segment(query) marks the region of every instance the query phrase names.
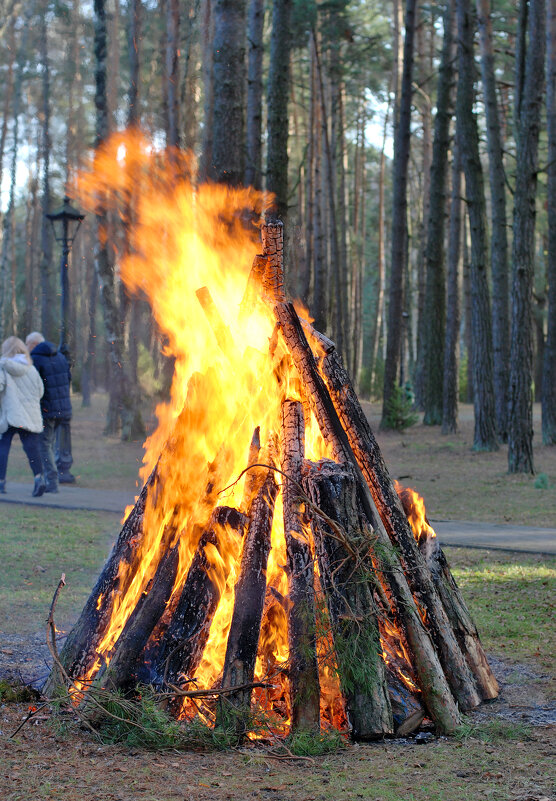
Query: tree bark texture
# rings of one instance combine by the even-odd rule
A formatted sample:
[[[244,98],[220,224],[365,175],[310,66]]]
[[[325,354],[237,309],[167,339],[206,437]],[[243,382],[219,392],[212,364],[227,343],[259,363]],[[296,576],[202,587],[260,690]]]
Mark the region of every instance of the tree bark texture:
[[[267,156],[266,189],[275,194],[275,204],[277,217],[285,222],[287,218],[288,206],[288,128],[289,124],[288,107],[290,80],[290,52],[291,32],[290,27],[292,0],[273,0],[272,27],[270,46],[270,58],[267,95]]]
[[[469,0],[457,0],[458,38],[459,45],[458,60],[457,118],[458,142],[460,146],[466,186],[466,196],[471,235],[471,276],[473,391],[475,419],[474,440],[474,450],[494,451],[498,449],[494,397],[491,311],[488,280],[487,238],[486,210],[483,175],[479,152],[479,142],[476,116],[473,111],[474,101],[475,67],[473,44],[474,28],[474,15]]]
[[[262,189],[262,107],[263,85],[263,54],[264,0],[250,0],[248,14],[248,63],[247,96],[246,149],[245,185],[258,189]]]
[[[510,366],[508,442],[508,468],[510,473],[534,473],[533,452],[532,394],[533,362],[532,297],[534,277],[536,210],[535,206],[538,168],[538,145],[544,82],[545,26],[546,11],[545,0],[531,0],[529,8],[529,30],[522,98],[518,123],[516,184],[515,188],[512,263],[512,316]]]
[[[507,441],[509,357],[509,268],[507,234],[505,171],[503,157],[503,147],[499,117],[491,18],[490,0],[477,0],[478,23],[481,58],[481,69],[487,127],[491,208],[491,250],[492,296],[492,321],[495,399],[497,432],[502,443]]]
[[[461,313],[460,308],[461,280],[462,201],[461,196],[461,162],[457,141],[454,148],[452,170],[452,187],[450,209],[447,284],[447,320],[444,356],[443,397],[442,434],[457,432],[459,381],[459,342]]]
[[[341,527],[345,542],[338,541],[338,532],[332,529],[329,522],[313,512],[311,524],[319,567],[320,582],[327,604],[339,675],[353,737],[358,740],[373,740],[393,732],[392,714],[387,685],[385,664],[382,658],[377,613],[370,587],[373,567],[367,555],[372,538],[368,522],[358,502],[356,477],[349,465],[341,465],[324,460],[316,465],[308,462],[304,464],[304,485],[311,500],[328,518]]]
[[[407,200],[408,166],[409,162],[413,63],[415,26],[417,0],[407,0],[405,19],[405,34],[403,68],[399,108],[399,119],[395,128],[394,148],[393,185],[391,269],[390,277],[386,359],[384,377],[383,402],[381,427],[388,427],[388,416],[398,377],[402,331],[403,281],[406,249],[407,227]]]
[[[214,0],[212,10],[214,17],[214,33],[212,50],[213,72],[212,143],[211,178],[234,186],[242,183],[244,175],[244,115],[246,84],[245,59],[246,51],[246,33],[247,11],[246,0]]]
[[[542,393],[542,436],[544,445],[556,445],[556,7],[549,3],[547,15],[547,97],[546,101],[548,140],[547,192],[548,224],[548,246],[547,269],[548,296],[547,332],[544,353]]]
[[[427,233],[425,266],[426,270],[426,286],[423,335],[424,339],[424,424],[438,426],[442,421],[444,353],[446,318],[446,277],[444,241],[445,237],[445,215],[448,157],[453,99],[453,67],[454,59],[453,34],[454,0],[448,0],[444,15],[444,40],[438,81],[430,187],[430,200]]]
[[[299,488],[302,480],[301,470],[304,457],[304,419],[302,403],[286,399],[282,404],[282,470],[286,474],[283,480],[284,531],[287,555],[288,593],[291,604],[288,614],[289,671],[293,731],[304,730],[318,730],[320,723],[320,693],[316,645],[316,627],[313,559],[308,538],[303,529],[300,512]]]

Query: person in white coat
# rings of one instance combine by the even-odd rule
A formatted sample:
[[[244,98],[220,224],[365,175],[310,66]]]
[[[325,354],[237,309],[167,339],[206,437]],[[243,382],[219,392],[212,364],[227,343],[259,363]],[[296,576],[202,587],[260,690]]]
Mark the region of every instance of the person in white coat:
[[[45,490],[45,483],[42,473],[42,464],[40,452],[40,434],[43,428],[40,400],[44,392],[44,386],[39,374],[33,365],[27,347],[21,339],[11,335],[2,345],[0,363],[0,493],[5,493],[5,486],[8,457],[13,436],[18,433],[34,476],[33,497],[41,496]]]

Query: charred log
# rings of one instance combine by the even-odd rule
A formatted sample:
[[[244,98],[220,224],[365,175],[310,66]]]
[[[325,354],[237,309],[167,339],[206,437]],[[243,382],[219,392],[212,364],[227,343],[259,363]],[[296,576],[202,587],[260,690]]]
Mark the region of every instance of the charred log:
[[[176,606],[172,611],[170,624],[161,636],[158,642],[148,647],[145,657],[145,662],[149,667],[149,681],[159,688],[167,684],[178,685],[192,675],[199,664],[209,633],[212,620],[221,596],[221,582],[216,582],[211,572],[210,561],[207,550],[218,547],[218,528],[227,527],[241,535],[246,522],[245,516],[231,507],[220,507],[214,512],[208,527],[201,537]]]
[[[253,680],[266,592],[266,570],[271,541],[271,532],[275,501],[278,489],[272,471],[268,471],[266,479],[251,506],[242,555],[240,573],[235,589],[234,610],[228,639],[221,685],[222,689],[251,685]],[[251,688],[245,688],[220,699],[217,720],[218,725],[234,732],[240,740],[247,729],[250,713]]]
[[[393,547],[376,505],[372,494],[348,439],[327,388],[317,368],[315,360],[298,316],[292,304],[280,303],[275,306],[275,314],[281,325],[281,331],[293,361],[303,382],[304,387],[324,438],[331,445],[336,461],[352,464],[357,480],[358,494],[368,520],[373,528],[380,550],[379,556],[388,585],[395,602],[400,621],[414,657],[416,670],[425,705],[438,728],[445,733],[453,732],[460,722],[459,712],[430,637],[424,626],[399,559]],[[469,673],[466,662],[462,659],[464,669]]]
[[[451,627],[443,605],[437,592],[429,570],[421,554],[377,443],[339,356],[336,351],[330,350],[321,360],[320,369],[340,420],[349,440],[350,446],[370,490],[372,497],[390,541],[397,549],[412,592],[419,605],[426,614],[426,623],[450,687],[462,710],[468,710],[478,705],[481,700],[474,677]]]
[[[131,564],[143,535],[143,520],[147,499],[151,493],[156,495],[158,480],[158,464],[145,484],[133,509],[128,516],[109,557],[85,605],[77,622],[68,636],[60,653],[60,661],[68,675],[75,677],[86,675],[96,657],[96,650],[111,616],[114,594],[121,591],[121,564]],[[50,697],[56,694],[57,688],[63,686],[64,680],[55,664],[43,690],[44,694]]]
[[[478,632],[437,538],[426,531],[416,532],[419,548],[431,573],[437,591],[442,602],[451,626],[465,655],[483,700],[490,700],[497,697],[499,690],[498,683],[492,672],[481,644]],[[410,521],[414,518],[414,503],[413,494],[406,489],[397,489],[406,515]],[[425,517],[426,524],[430,526]]]
[[[320,729],[320,692],[316,646],[315,600],[313,559],[309,542],[301,521],[299,491],[302,478],[301,471],[304,455],[304,420],[302,404],[296,401],[285,400],[282,405],[282,470],[286,474],[283,484],[283,500],[284,530],[286,543],[289,605],[288,622],[290,693],[292,713],[292,730]]]

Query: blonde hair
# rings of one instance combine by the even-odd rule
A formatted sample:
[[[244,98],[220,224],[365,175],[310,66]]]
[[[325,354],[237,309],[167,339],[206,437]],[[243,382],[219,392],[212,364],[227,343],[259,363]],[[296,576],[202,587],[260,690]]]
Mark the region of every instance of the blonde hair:
[[[23,354],[26,358],[26,359],[30,365],[32,362],[28,349],[24,342],[16,336],[10,336],[2,343],[2,357],[11,358],[19,354]]]

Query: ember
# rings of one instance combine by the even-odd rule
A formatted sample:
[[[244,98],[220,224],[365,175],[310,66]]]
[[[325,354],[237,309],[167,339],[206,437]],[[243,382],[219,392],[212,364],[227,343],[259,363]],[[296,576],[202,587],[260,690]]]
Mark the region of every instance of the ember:
[[[257,255],[257,236],[242,221],[245,210],[263,212],[263,197],[252,191],[199,185],[168,171],[138,136],[113,140],[97,157],[94,173],[82,178],[81,189],[93,200],[102,191],[116,209],[131,190],[131,175],[140,185],[133,246],[120,268],[128,287],[146,294],[176,362],[171,405],[158,408],[159,428],[146,444],[145,484],[83,611],[61,652],[61,663],[80,689],[76,703],[85,703],[91,686],[129,690],[141,681],[173,694],[170,707],[178,717],[200,716],[216,725],[233,725],[239,739],[247,732],[253,704],[272,717],[274,731],[313,730],[328,724],[365,740],[414,731],[427,716],[441,732],[453,732],[463,711],[497,695],[497,688],[474,626],[423,510],[418,524],[409,491],[400,489],[401,502],[334,344],[313,329],[283,296],[282,223],[268,219],[262,226],[262,254]],[[55,666],[46,689],[52,693],[62,679]],[[162,219],[173,219],[172,227],[162,227]]]

